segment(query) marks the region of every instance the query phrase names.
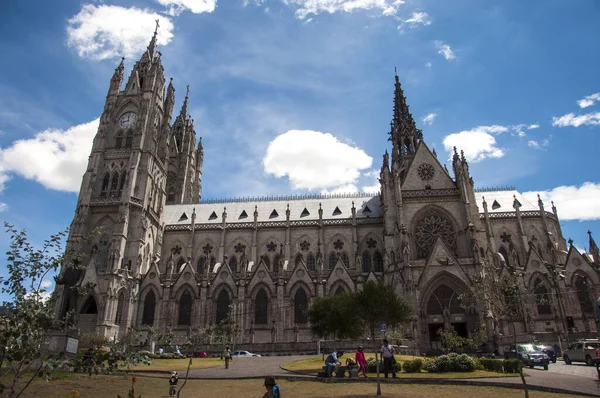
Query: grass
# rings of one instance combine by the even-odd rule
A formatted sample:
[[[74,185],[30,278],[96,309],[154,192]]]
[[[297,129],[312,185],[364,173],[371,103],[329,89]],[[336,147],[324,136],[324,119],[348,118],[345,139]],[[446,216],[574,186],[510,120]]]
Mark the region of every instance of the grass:
[[[189,362],[189,358],[183,358],[181,359],[153,359],[151,365],[140,365],[130,368],[134,371],[136,370],[149,371],[178,371],[180,374],[187,369]],[[192,364],[191,369],[201,369],[221,366],[225,365],[222,359],[216,358],[194,358]]]
[[[72,390],[78,391],[80,398],[114,398],[125,395],[131,386],[131,376],[91,376],[76,374],[69,378],[47,382],[42,379],[36,379],[22,397],[69,398]],[[494,396],[500,396],[508,398],[519,398],[524,395],[521,390],[493,387],[457,386],[436,386],[393,383],[381,385],[383,397],[405,396],[419,398],[431,397],[434,393],[437,398],[474,398]],[[283,395],[287,398],[311,396],[315,398],[336,397],[365,398],[375,396],[376,388],[374,383],[322,383],[311,381],[287,381],[283,380],[278,383],[281,387]],[[189,380],[181,393],[183,398],[228,397],[245,398],[261,396],[265,392],[262,379],[244,380],[231,380]],[[168,397],[168,376],[160,378],[137,376],[135,386],[135,395],[145,397]],[[560,394],[530,391],[530,398],[559,398]]]
[[[480,370],[472,372],[458,372],[436,373],[431,373],[424,371],[420,373],[408,373],[400,372],[396,374],[400,378],[478,378],[501,377],[515,377],[519,374],[505,374]],[[282,365],[284,369],[304,374],[316,375],[316,373],[320,372],[324,363],[321,355],[312,357],[292,362]],[[395,355],[397,361],[402,362],[422,357],[417,357],[402,355]],[[374,353],[364,354],[367,358],[376,356]],[[342,364],[345,364],[346,355],[341,358]]]

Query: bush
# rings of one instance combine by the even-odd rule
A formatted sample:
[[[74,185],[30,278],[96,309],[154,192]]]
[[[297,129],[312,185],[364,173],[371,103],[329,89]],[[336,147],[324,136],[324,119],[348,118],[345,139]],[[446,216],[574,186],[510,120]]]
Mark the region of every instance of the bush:
[[[426,364],[426,370],[433,373],[454,372],[470,372],[476,369],[477,365],[474,359],[465,354],[459,354],[454,354],[443,355],[433,359]]]
[[[504,372],[507,373],[519,373],[522,366],[522,364],[521,360],[517,359],[506,359],[502,361],[503,363]]]
[[[420,373],[423,366],[423,360],[419,359],[415,359],[413,360],[409,360],[404,362],[402,366],[402,370],[407,373]]]
[[[377,362],[375,358],[371,357],[367,358],[367,364],[366,366],[367,372],[371,373],[375,373],[376,371],[376,364]],[[393,366],[395,372],[400,372],[401,370],[401,366],[399,362],[396,362]],[[380,361],[379,369],[381,373],[383,370],[383,361]]]
[[[484,370],[494,372],[503,373],[504,371],[504,367],[503,360],[499,359],[484,358],[480,358],[479,357],[478,362]]]

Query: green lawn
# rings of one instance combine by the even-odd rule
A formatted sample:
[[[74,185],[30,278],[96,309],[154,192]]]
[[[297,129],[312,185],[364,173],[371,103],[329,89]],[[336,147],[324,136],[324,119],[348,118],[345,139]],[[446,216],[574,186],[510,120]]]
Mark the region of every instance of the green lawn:
[[[131,368],[132,370],[155,371],[177,371],[180,373],[188,368],[189,361],[188,357],[181,359],[153,359],[151,365],[139,365]],[[224,365],[223,359],[215,358],[193,358],[191,369],[201,369],[222,366]]]
[[[515,377],[519,374],[504,374],[479,370],[472,372],[459,372],[437,373],[431,373],[424,371],[420,373],[410,373],[400,372],[396,375],[401,378],[477,378],[500,377]],[[315,375],[320,372],[324,364],[322,356],[315,356],[308,358],[288,363],[282,366],[284,369],[305,374]],[[395,355],[396,359],[400,362],[422,357],[417,357],[401,355]],[[345,364],[345,359],[350,356],[343,355],[341,359],[342,364]],[[367,358],[375,356],[374,353],[364,354]]]

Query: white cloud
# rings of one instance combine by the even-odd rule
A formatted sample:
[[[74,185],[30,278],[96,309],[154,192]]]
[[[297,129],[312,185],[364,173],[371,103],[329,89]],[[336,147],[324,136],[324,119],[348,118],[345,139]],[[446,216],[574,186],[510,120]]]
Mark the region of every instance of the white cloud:
[[[549,141],[548,139],[544,139],[544,140],[540,142],[536,140],[529,140],[528,142],[528,146],[535,149],[542,149],[548,146],[549,145]]]
[[[528,130],[537,129],[541,126],[537,123],[533,124],[532,124],[527,127]]]
[[[8,205],[6,203],[0,202],[0,212],[6,211],[8,207]]]
[[[370,168],[373,159],[361,149],[341,142],[331,134],[308,130],[291,130],[278,136],[270,142],[263,160],[264,171],[279,178],[287,175],[294,188],[319,189],[331,189],[345,185],[354,184],[360,175],[360,170]]]
[[[429,125],[433,124],[434,121],[437,115],[436,113],[429,113],[422,119],[423,123]]]
[[[436,41],[434,42],[439,54],[443,55],[446,60],[449,60],[457,58],[456,57],[448,44],[446,44],[441,41]]]
[[[28,179],[35,180],[47,188],[62,191],[79,192],[82,176],[85,171],[93,140],[99,124],[99,118],[93,121],[72,127],[66,130],[54,129],[48,129],[37,134],[32,138],[15,141],[8,147],[0,150],[0,181],[6,181],[10,173],[14,173]]]
[[[443,143],[446,150],[451,154],[455,146],[459,151],[463,150],[467,160],[473,162],[477,162],[487,158],[500,158],[504,156],[504,151],[496,146],[496,140],[491,134],[496,134],[508,131],[508,127],[494,125],[492,126],[479,126],[472,129],[451,134],[444,138]]]
[[[578,127],[582,125],[600,125],[600,112],[596,112],[594,113],[589,113],[581,115],[576,115],[572,113],[567,114],[560,117],[552,117],[552,125],[559,127],[568,127],[566,126]]]
[[[320,193],[323,194],[336,194],[353,193],[357,193],[358,189],[356,185],[352,184],[346,184],[348,185],[344,185],[331,189],[322,189]]]
[[[160,19],[160,27],[157,41],[159,45],[167,45],[173,38],[173,25],[170,19],[147,9],[129,8],[111,5],[99,5],[87,4],[82,7],[81,11],[67,22],[67,44],[75,50],[80,57],[101,60],[124,56],[131,57],[141,54],[147,46],[155,29],[155,20]]]
[[[281,0],[286,4],[291,5],[296,8],[295,12],[298,19],[303,19],[312,14],[317,15],[324,12],[332,14],[338,12],[351,12],[359,10],[380,10],[382,14],[388,16],[395,15],[398,9],[404,2],[404,0]]]
[[[53,282],[50,280],[46,279],[42,281],[41,286],[42,288],[47,289],[53,286]]]
[[[595,93],[590,95],[589,95],[578,101],[577,102],[581,109],[582,108],[586,108],[592,106],[597,102],[600,102],[600,93]]]
[[[431,25],[432,22],[430,16],[425,12],[413,12],[410,18],[405,20],[398,26],[398,30],[403,31],[405,27],[412,28],[410,29],[420,26],[418,25],[425,26]]]
[[[533,203],[537,203],[537,194],[540,194],[541,199],[545,202],[554,201],[558,211],[558,214],[561,220],[596,220],[600,219],[600,183],[585,182],[580,186],[560,186],[547,191],[533,192],[524,192],[523,194],[527,199]]]
[[[206,12],[210,13],[214,11],[216,6],[216,0],[154,0],[158,3],[168,8],[168,14],[175,16],[179,15],[182,11],[188,10],[195,14],[205,13]],[[247,5],[247,1],[245,1],[243,5]]]

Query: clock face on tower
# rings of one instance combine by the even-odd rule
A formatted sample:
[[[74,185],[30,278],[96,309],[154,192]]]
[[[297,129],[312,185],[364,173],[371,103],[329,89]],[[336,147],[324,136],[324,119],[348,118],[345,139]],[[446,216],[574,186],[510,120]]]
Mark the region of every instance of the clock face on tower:
[[[121,116],[119,120],[119,124],[121,128],[126,128],[133,127],[137,119],[137,115],[133,112],[127,112]]]

